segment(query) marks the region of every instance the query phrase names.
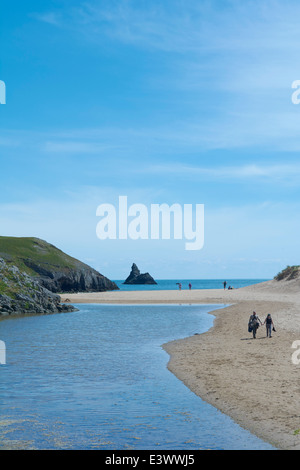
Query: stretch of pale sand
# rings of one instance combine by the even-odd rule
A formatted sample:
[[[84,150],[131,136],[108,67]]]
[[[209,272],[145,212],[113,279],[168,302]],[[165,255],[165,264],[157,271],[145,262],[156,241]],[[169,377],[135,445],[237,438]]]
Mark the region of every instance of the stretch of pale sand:
[[[163,304],[167,303],[184,304],[217,304],[224,307],[211,312],[215,317],[213,328],[205,333],[188,338],[174,341],[163,346],[170,356],[169,369],[197,395],[226,414],[243,427],[279,449],[300,450],[300,444],[300,397],[300,366],[293,363],[292,354],[298,351],[292,348],[294,341],[300,341],[300,289],[293,283],[272,281],[240,289],[229,290],[135,291],[117,291],[98,293],[62,295],[62,301],[68,299],[73,303],[132,304]],[[247,329],[248,319],[254,309],[263,322],[267,314],[271,312],[277,332],[267,339],[265,327],[260,327],[255,341]]]

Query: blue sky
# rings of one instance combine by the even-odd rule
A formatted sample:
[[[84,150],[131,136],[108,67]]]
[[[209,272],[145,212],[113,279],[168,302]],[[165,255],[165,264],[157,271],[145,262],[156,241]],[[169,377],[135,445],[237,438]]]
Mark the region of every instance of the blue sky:
[[[288,264],[299,264],[300,148],[300,107],[292,103],[292,82],[300,78],[299,54],[300,34],[298,23],[300,5],[295,1],[222,1],[157,0],[65,1],[2,0],[0,24],[1,51],[0,58],[0,79],[6,82],[8,104],[0,106],[0,147],[1,171],[0,225],[2,235],[41,237],[96,268],[112,279],[125,279],[133,262],[157,278],[270,278]],[[205,246],[198,252],[184,251],[184,241],[146,240],[99,240],[96,236],[96,207],[103,203],[117,204],[118,195],[127,195],[129,204],[205,204]]]

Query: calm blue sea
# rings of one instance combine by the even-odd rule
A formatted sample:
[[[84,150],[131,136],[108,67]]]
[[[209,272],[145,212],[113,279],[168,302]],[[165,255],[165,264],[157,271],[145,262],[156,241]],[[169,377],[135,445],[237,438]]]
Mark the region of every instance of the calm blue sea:
[[[213,326],[213,316],[207,313],[221,306],[193,305],[77,305],[79,312],[9,319],[0,322],[0,339],[5,342],[7,352],[6,365],[0,365],[0,448],[25,449],[65,449],[144,450],[251,449],[272,449],[272,445],[267,444],[240,427],[229,418],[197,397],[167,369],[169,357],[162,347],[163,343],[206,331]]]
[[[178,284],[181,283],[182,285],[182,289],[189,289],[189,283],[193,284],[192,285],[192,289],[223,289],[223,284],[225,280],[227,283],[227,288],[230,286],[234,288],[240,288],[270,280],[268,279],[216,279],[212,280],[202,279],[167,279],[159,280],[155,279],[158,285],[125,285],[123,280],[118,280],[114,281],[121,290],[131,291],[136,290],[178,290]]]

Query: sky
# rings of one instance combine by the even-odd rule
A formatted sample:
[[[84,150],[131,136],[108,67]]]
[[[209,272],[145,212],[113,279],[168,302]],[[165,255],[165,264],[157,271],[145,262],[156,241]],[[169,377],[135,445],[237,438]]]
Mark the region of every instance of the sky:
[[[299,2],[291,0],[183,0],[105,0],[72,1],[0,0],[0,79],[6,84],[6,105],[0,105],[0,234],[10,236],[34,236],[45,240],[93,267],[111,279],[126,279],[133,262],[157,279],[222,279],[243,278],[270,279],[288,265],[300,264],[299,240],[300,224],[300,105],[292,103],[292,83],[300,78],[299,51],[300,47]],[[204,247],[197,251],[185,251],[185,240],[101,240],[96,236],[97,206],[107,203],[118,207],[118,196],[127,196],[129,205],[143,203],[150,211],[151,204],[205,204]]]

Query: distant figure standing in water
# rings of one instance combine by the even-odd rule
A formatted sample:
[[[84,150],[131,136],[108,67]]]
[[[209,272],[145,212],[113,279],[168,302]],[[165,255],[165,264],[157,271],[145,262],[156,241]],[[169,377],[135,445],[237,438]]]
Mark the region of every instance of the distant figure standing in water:
[[[191,290],[192,286],[191,282],[190,284],[189,282],[189,290]]]
[[[182,286],[180,282],[179,284],[179,289],[180,291]]]
[[[224,286],[224,291],[226,288],[227,282],[225,280],[223,284]]]

